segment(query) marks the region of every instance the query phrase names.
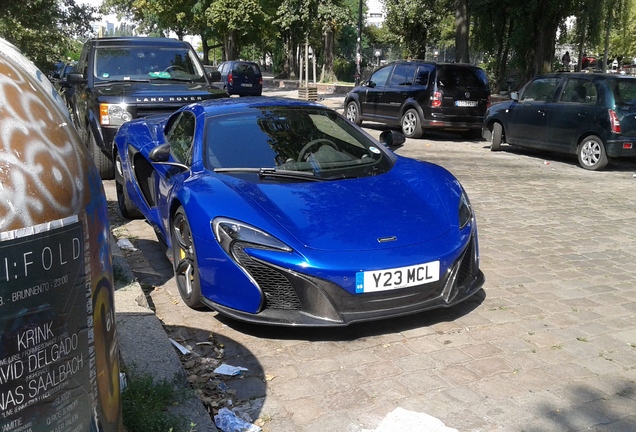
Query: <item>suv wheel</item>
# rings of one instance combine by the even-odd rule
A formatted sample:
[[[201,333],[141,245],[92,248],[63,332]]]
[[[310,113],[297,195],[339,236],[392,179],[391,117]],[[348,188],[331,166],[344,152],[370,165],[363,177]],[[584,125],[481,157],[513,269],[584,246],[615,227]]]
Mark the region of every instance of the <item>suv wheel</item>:
[[[408,109],[404,114],[401,121],[402,131],[404,135],[408,138],[417,138],[422,137],[423,131],[418,113],[415,109]]]
[[[589,135],[580,144],[577,150],[578,159],[580,164],[584,169],[596,171],[601,170],[608,164],[608,159],[605,150],[603,142],[597,135]]]
[[[346,111],[346,118],[353,123],[357,125],[361,125],[362,122],[360,118],[360,111],[357,102],[353,101],[352,101],[347,104]]]
[[[114,166],[112,162],[102,151],[97,145],[96,141],[92,132],[87,130],[88,140],[88,149],[98,170],[101,180],[110,180],[114,178],[115,174]]]

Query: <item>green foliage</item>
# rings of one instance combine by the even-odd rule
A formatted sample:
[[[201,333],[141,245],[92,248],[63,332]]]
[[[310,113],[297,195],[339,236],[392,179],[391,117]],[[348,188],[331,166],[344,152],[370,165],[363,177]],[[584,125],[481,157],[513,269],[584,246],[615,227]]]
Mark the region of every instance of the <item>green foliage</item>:
[[[405,58],[425,58],[427,44],[439,38],[440,32],[440,17],[445,15],[444,3],[438,0],[422,0],[418,1],[406,0],[387,0],[385,4],[387,15],[385,23],[390,33],[392,42],[396,42],[401,47]]]
[[[3,0],[0,4],[0,36],[15,45],[28,58],[44,71],[49,71],[54,63],[66,58],[73,49],[74,38],[87,36],[91,31],[90,22],[95,19],[96,9],[85,5],[78,6],[74,0],[32,0],[10,1]]]
[[[154,382],[152,376],[146,375],[129,377],[127,388],[122,393],[122,400],[123,422],[128,432],[163,432],[172,431],[176,432],[188,430],[186,419],[176,416],[166,409],[178,400],[179,395],[173,384],[166,382]]]
[[[338,80],[338,81],[353,82],[356,70],[356,66],[355,62],[341,57],[335,58],[334,64],[333,71]]]

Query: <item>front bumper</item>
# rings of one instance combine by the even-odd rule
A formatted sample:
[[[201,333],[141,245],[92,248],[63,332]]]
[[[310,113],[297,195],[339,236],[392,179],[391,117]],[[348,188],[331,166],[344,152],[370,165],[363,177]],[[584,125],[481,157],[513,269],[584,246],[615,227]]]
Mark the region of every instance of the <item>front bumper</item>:
[[[473,236],[465,249],[438,282],[408,288],[365,294],[351,294],[332,282],[280,268],[250,257],[246,254],[240,259],[245,267],[262,289],[265,297],[264,306],[260,312],[253,314],[234,309],[203,299],[204,303],[224,315],[243,321],[284,326],[345,326],[353,323],[402,316],[437,308],[450,307],[465,300],[480,290],[486,280],[479,267],[476,236]],[[249,264],[244,260],[252,260]]]

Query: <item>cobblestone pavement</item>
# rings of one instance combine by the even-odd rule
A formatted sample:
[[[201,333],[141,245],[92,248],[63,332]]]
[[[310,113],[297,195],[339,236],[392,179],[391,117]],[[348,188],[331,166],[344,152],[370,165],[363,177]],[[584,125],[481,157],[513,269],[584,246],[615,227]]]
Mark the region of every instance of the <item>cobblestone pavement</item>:
[[[225,362],[250,369],[227,384],[236,391],[236,401],[249,401],[251,415],[265,422],[263,429],[270,432],[317,431],[357,432],[374,428],[396,407],[427,413],[460,431],[636,431],[636,241],[636,164],[623,162],[597,174],[577,167],[576,158],[505,147],[502,152],[490,152],[486,142],[462,140],[458,135],[440,133],[409,141],[398,153],[442,165],[456,175],[467,190],[476,211],[480,234],[481,266],[487,280],[483,291],[459,307],[397,319],[328,330],[273,328],[243,324],[218,316],[214,311],[192,311],[181,302],[171,274],[170,264],[149,226],[140,220],[122,224],[117,235],[130,237],[141,251],[128,259],[142,285],[150,288],[150,298],[159,319],[188,339],[212,332],[225,345]],[[324,103],[342,109],[342,96],[322,99]],[[113,182],[105,182],[108,199],[115,200]],[[371,126],[368,131],[377,135],[380,129]]]

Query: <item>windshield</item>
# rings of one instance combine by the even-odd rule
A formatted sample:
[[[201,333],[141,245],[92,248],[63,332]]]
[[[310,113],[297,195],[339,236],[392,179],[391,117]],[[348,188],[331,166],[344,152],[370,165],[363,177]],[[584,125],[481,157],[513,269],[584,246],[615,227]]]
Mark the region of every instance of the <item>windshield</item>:
[[[163,80],[167,79],[205,82],[204,73],[191,50],[184,47],[169,48],[148,46],[136,46],[134,47],[104,47],[96,49],[95,56],[95,66],[94,75],[100,81],[114,81]]]
[[[369,137],[335,112],[315,108],[264,107],[239,114],[217,116],[206,119],[206,133],[204,153],[204,163],[208,169],[242,168],[246,169],[265,168],[308,173],[324,179],[359,177],[381,174],[388,171],[393,164],[393,159]]]

